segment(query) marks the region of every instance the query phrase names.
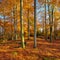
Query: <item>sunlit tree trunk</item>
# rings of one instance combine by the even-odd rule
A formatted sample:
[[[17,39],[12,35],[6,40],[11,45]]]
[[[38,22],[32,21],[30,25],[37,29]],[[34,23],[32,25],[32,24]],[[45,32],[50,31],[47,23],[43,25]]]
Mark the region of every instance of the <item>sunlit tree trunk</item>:
[[[20,0],[20,18],[21,30],[21,34],[20,32],[22,43],[22,48],[25,48],[24,39],[24,32],[23,21],[23,0]]]
[[[34,0],[34,48],[38,47],[37,46],[36,37],[36,0]]]
[[[27,13],[28,25],[28,41],[30,38],[30,25],[29,14],[29,8],[27,11],[28,13]]]

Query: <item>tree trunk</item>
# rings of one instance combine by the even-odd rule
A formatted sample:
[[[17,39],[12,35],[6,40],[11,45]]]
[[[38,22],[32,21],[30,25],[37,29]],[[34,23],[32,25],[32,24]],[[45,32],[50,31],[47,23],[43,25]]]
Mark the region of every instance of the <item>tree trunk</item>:
[[[56,21],[54,21],[54,40],[56,40],[56,35],[57,37],[56,33],[56,29],[57,31],[56,26]]]
[[[15,17],[16,13],[15,15],[16,9],[14,4],[13,10],[13,14],[14,20],[14,40],[16,40],[16,19]]]
[[[46,20],[46,0],[45,1],[45,40],[47,40],[47,31]]]
[[[51,29],[50,22],[51,18],[50,9],[50,4],[48,4],[48,9],[49,21],[49,25]],[[50,38],[51,32],[48,37],[49,37],[49,40]],[[46,1],[49,3],[49,0]],[[49,31],[50,33],[50,28]]]
[[[21,35],[20,33],[21,37],[22,43],[22,48],[25,48],[24,39],[24,32],[23,21],[23,0],[20,0],[20,19],[21,31]]]
[[[4,18],[4,32],[3,39],[5,40],[6,39],[5,30],[5,11],[3,6],[3,12],[4,16],[3,14]]]
[[[52,42],[53,36],[53,13],[54,9],[52,5],[52,10],[51,14],[52,12],[51,16],[52,20],[51,19],[50,31],[50,42]]]
[[[34,0],[34,48],[38,47],[37,46],[36,39],[36,0]]]
[[[6,39],[5,30],[5,14],[4,17],[4,41]]]
[[[29,10],[29,8],[27,12],[28,12],[27,14],[28,22],[28,41],[30,38],[30,25],[29,14]]]
[[[51,7],[51,14],[50,25],[50,42],[52,42],[53,30],[53,7]]]

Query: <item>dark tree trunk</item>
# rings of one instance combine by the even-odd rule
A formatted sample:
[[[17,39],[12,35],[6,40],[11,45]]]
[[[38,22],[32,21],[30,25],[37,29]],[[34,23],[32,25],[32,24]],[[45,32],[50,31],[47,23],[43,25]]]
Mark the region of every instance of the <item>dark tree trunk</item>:
[[[36,37],[36,0],[34,0],[34,48],[38,47],[37,46]]]
[[[45,1],[45,40],[47,40],[47,27],[46,24],[47,26],[46,21],[46,0]]]
[[[29,10],[29,8],[27,12],[28,12],[27,14],[28,22],[28,41],[30,38],[30,25],[29,14]]]

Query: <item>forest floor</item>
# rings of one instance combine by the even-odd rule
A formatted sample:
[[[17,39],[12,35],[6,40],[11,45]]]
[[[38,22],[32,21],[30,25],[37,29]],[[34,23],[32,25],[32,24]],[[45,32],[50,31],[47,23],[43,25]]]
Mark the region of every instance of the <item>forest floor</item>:
[[[0,43],[0,60],[60,60],[60,40],[56,40],[51,43],[43,39],[37,38],[37,48],[33,48],[34,44],[33,38],[29,39],[31,40],[25,40],[26,42],[26,47],[24,49],[22,48],[21,47],[20,41],[21,42],[20,40],[14,41],[16,40],[11,41],[7,41],[7,42]]]

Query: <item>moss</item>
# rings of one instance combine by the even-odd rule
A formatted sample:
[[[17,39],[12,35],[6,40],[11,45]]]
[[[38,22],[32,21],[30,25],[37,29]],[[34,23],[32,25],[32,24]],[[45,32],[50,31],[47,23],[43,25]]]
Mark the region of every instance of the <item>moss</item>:
[[[57,58],[52,58],[44,57],[43,60],[60,60]]]

